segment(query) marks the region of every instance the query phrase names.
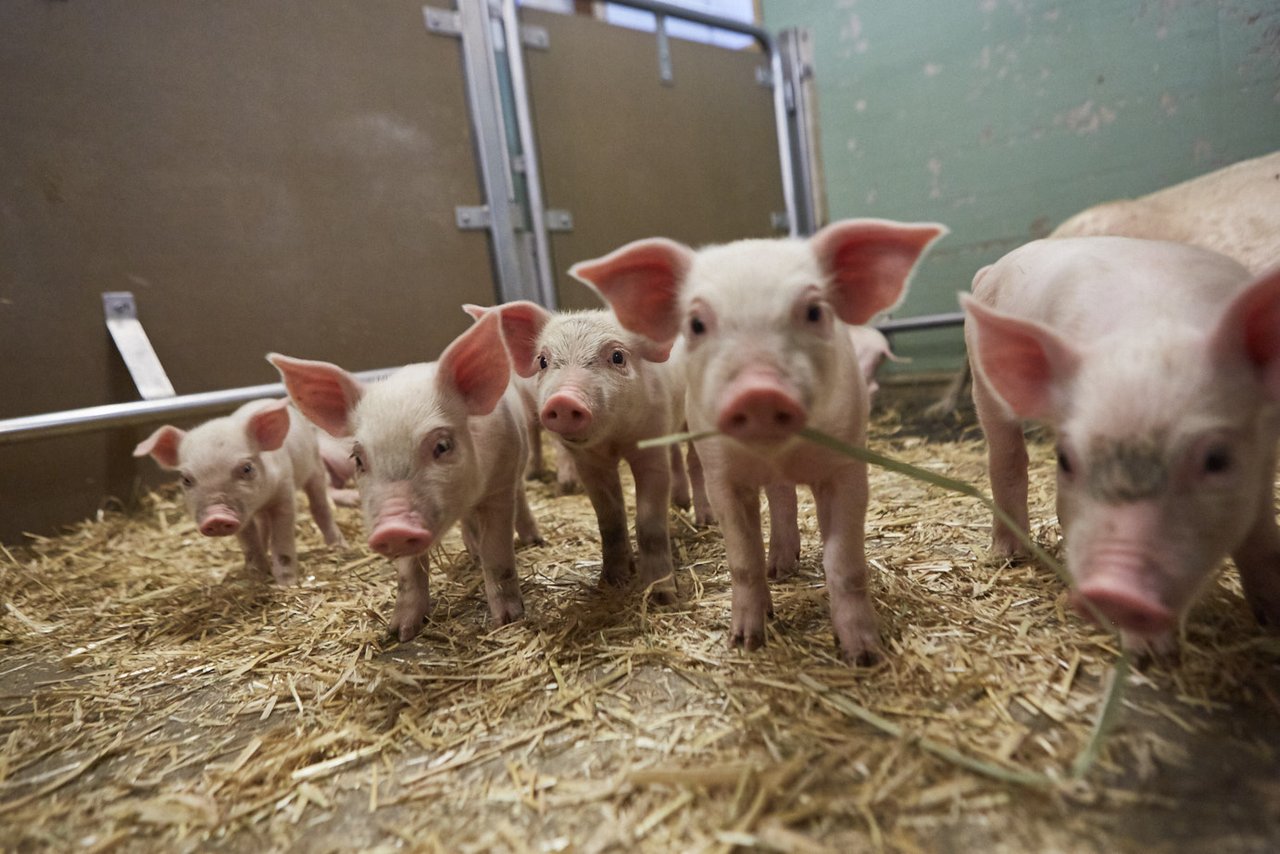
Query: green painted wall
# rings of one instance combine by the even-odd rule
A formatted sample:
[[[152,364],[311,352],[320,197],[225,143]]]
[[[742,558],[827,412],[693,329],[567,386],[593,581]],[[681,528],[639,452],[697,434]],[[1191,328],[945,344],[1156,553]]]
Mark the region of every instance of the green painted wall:
[[[941,221],[952,229],[919,270],[899,317],[957,310],[956,291],[966,290],[976,270],[1091,204],[1141,194],[1280,147],[1280,2],[1273,0],[788,0],[762,0],[766,28],[804,27],[812,33],[823,166],[831,219],[854,216]],[[898,335],[895,348],[914,359],[907,370],[933,371],[958,367],[964,356],[959,330]]]

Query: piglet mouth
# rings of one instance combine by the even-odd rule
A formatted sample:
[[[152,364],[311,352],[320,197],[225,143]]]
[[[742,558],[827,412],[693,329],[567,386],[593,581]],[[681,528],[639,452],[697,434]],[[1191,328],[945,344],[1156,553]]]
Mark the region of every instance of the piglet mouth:
[[[1122,568],[1118,570],[1106,569],[1095,573],[1081,583],[1072,597],[1072,605],[1083,616],[1096,621],[1095,612],[1119,629],[1146,637],[1154,637],[1166,634],[1175,628],[1177,616],[1145,582],[1144,576],[1130,569]]]

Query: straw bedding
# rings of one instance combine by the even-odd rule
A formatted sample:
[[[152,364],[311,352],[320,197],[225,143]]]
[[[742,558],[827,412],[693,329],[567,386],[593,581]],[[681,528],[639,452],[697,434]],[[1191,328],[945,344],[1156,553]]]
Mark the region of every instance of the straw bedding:
[[[107,512],[65,534],[0,551],[0,847],[14,850],[225,849],[512,851],[731,850],[1176,850],[1199,841],[1219,851],[1265,850],[1280,834],[1280,645],[1251,622],[1231,570],[1221,575],[1187,621],[1181,663],[1140,668],[1127,679],[1119,721],[1087,776],[1073,780],[1071,766],[1089,738],[1116,652],[1113,639],[1070,613],[1061,583],[1037,565],[1000,566],[985,559],[990,520],[976,501],[873,468],[867,543],[887,660],[871,670],[843,666],[833,645],[811,499],[802,489],[803,559],[799,575],[773,585],[775,612],[765,649],[751,654],[726,648],[730,592],[721,537],[672,512],[681,602],[651,609],[638,596],[601,592],[595,519],[584,496],[553,497],[549,484],[531,483],[530,498],[548,544],[518,552],[528,618],[498,630],[489,627],[481,577],[453,533],[433,558],[435,611],[418,639],[404,645],[389,640],[384,622],[396,594],[392,568],[365,550],[357,511],[338,509],[349,549],[326,550],[309,518],[299,527],[302,585],[282,590],[245,573],[235,541],[200,538],[171,491],[148,495],[136,513]],[[970,422],[932,423],[930,439],[901,406],[875,417],[870,447],[986,488],[983,447]],[[1059,551],[1052,513],[1052,450],[1042,440],[1032,445],[1034,536]]]

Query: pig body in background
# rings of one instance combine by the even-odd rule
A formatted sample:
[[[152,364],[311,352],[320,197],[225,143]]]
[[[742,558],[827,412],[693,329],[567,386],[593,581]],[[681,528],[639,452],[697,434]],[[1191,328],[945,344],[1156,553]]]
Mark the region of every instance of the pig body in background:
[[[670,346],[659,346],[623,329],[611,312],[600,310],[553,314],[531,302],[511,302],[500,307],[502,326],[517,374],[536,380],[539,419],[570,456],[598,520],[602,551],[602,582],[617,586],[626,583],[634,571],[657,602],[672,601],[675,590],[667,510],[672,498],[672,460],[679,457],[678,447],[638,448],[639,441],[676,432],[683,424],[683,378],[677,356],[669,360]],[[624,459],[631,468],[636,487],[636,530],[638,558],[633,560],[619,469]],[[686,507],[690,499],[687,486],[683,495]]]
[[[1280,272],[1252,282],[1245,268],[1225,256],[1182,244],[1115,237],[1039,240],[1013,251],[975,276],[972,297],[965,297],[967,342],[974,375],[974,399],[989,446],[989,468],[995,501],[1021,526],[1027,527],[1027,454],[1020,423],[1026,418],[1052,425],[1058,441],[1058,512],[1067,546],[1067,566],[1084,598],[1123,631],[1128,647],[1167,652],[1177,619],[1225,555],[1234,556],[1249,602],[1262,622],[1280,623],[1280,543],[1272,508],[1280,369]],[[992,540],[997,555],[1022,555],[1020,543],[996,521]]]
[[[348,444],[322,431],[317,431],[320,455],[329,479],[329,497],[338,506],[355,507],[359,505],[358,491],[351,486],[355,476],[355,463]]]
[[[530,455],[525,477],[530,480],[538,480],[545,468],[545,463],[542,445],[542,430],[538,409],[536,376],[524,377],[516,373],[511,380],[517,391],[525,413],[526,425],[530,441]],[[579,484],[572,460],[566,453],[557,453],[555,457],[555,493],[561,496],[578,492]],[[468,315],[477,320],[495,309],[465,303],[462,308]]]
[[[945,229],[934,224],[908,225],[877,220],[850,220],[828,226],[808,240],[746,240],[696,251],[666,239],[643,240],[574,267],[571,274],[594,285],[612,306],[623,325],[655,341],[670,342],[682,336],[687,348],[687,416],[691,431],[718,430],[720,435],[696,441],[711,504],[724,534],[732,580],[730,643],[751,649],[764,645],[766,616],[772,612],[759,510],[760,488],[791,490],[799,483],[812,486],[824,546],[823,561],[835,634],[846,660],[868,663],[878,655],[880,646],[863,545],[867,492],[866,464],[802,439],[796,432],[807,425],[856,446],[865,443],[868,397],[845,323],[860,324],[897,303],[917,258]]]
[[[343,539],[336,526],[326,492],[326,478],[314,428],[283,400],[259,400],[246,403],[232,414],[205,422],[188,432],[166,424],[134,448],[134,457],[151,455],[163,468],[180,471],[185,500],[199,531],[206,536],[238,536],[248,567],[270,574],[280,586],[296,581],[295,490],[302,487],[308,498],[311,512],[328,545],[342,545]]]
[[[516,572],[513,529],[518,530],[523,540],[536,541],[539,534],[524,497],[522,477],[528,453],[528,441],[518,394],[509,384],[509,364],[495,317],[482,320],[451,343],[437,362],[405,366],[383,380],[366,385],[335,365],[271,355],[293,400],[306,416],[331,435],[348,440],[357,468],[356,480],[373,550],[394,560],[398,577],[398,595],[389,626],[403,642],[415,637],[430,609],[427,552],[456,522],[462,522],[464,541],[478,559],[484,574],[486,597],[494,622],[500,626],[522,617],[524,609]]]
[[[856,357],[869,395],[874,395],[879,387],[876,378],[876,374],[880,366],[885,360],[894,361],[904,361],[893,353],[888,340],[884,334],[874,327],[865,325],[848,326],[848,332],[854,347]]]
[[[1054,238],[1107,235],[1182,242],[1216,251],[1239,262],[1256,276],[1280,264],[1280,152],[1240,162],[1135,199],[1110,201],[1087,209],[1062,222],[1049,236]]]

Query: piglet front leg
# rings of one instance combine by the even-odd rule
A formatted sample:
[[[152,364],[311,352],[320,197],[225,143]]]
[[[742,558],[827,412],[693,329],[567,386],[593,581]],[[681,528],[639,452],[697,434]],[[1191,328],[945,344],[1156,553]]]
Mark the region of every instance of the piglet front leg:
[[[801,544],[798,522],[798,504],[796,487],[786,484],[776,484],[766,488],[770,519],[770,534],[768,552],[768,578],[776,580],[785,578],[795,573],[799,563]]]
[[[660,447],[634,451],[628,458],[636,484],[636,527],[638,554],[637,567],[640,584],[650,589],[653,601],[658,604],[670,604],[675,601],[676,593],[667,510],[670,503],[671,477],[669,450]]]
[[[601,539],[602,559],[601,581],[606,585],[620,587],[627,584],[634,572],[633,558],[630,545],[624,498],[616,459],[601,459],[583,454],[572,457],[576,470],[596,514]]]
[[[730,647],[741,646],[748,651],[765,646],[766,619],[774,614],[767,582],[766,567],[760,520],[759,489],[711,483],[708,492],[715,514],[720,520],[731,576],[731,622],[728,641]]]
[[[429,590],[429,573],[426,554],[419,556],[400,557],[395,560],[398,585],[397,598],[389,624],[390,632],[402,642],[412,640],[420,631],[424,620],[433,608]]]
[[[881,649],[874,606],[869,595],[869,576],[864,549],[865,516],[868,502],[867,474],[865,464],[854,463],[843,467],[826,481],[814,486],[815,501],[820,529],[824,543],[823,562],[835,635],[845,660],[851,664],[870,665],[880,658]]]
[[[494,624],[501,627],[524,617],[524,607],[516,568],[514,544],[514,526],[515,514],[514,493],[504,493],[478,505],[472,518],[475,524],[480,565],[484,576],[486,597]]]

